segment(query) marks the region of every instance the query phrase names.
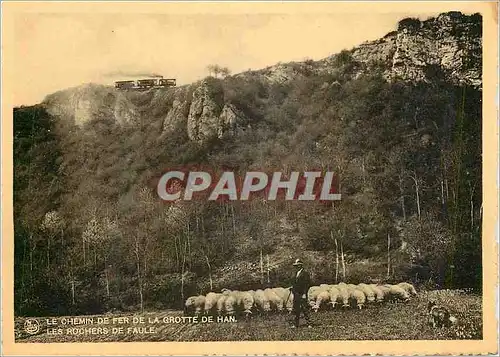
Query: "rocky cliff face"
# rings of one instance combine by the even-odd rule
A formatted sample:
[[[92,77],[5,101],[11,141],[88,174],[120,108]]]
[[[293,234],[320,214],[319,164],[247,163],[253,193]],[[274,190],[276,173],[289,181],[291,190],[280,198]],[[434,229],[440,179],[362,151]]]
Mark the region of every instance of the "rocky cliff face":
[[[338,69],[340,56],[350,55],[356,64],[353,76],[362,71],[370,70],[370,66],[376,64],[383,69],[385,78],[389,80],[422,81],[444,80],[457,84],[465,84],[481,88],[482,20],[479,14],[469,16],[456,12],[449,12],[424,21],[408,18],[399,22],[397,29],[378,40],[364,43],[355,48],[319,61],[310,61],[279,64],[260,70],[241,73],[234,76],[237,80],[256,79],[265,86],[270,86],[324,73],[335,73]],[[71,120],[80,126],[89,121],[100,118],[111,119],[121,125],[134,125],[148,119],[152,115],[164,117],[162,135],[167,135],[179,126],[185,129],[190,140],[201,142],[229,135],[247,120],[241,109],[224,99],[224,91],[212,77],[191,85],[174,88],[154,90],[146,92],[122,92],[110,87],[94,85],[87,85],[55,93],[47,97],[45,102],[51,114]]]
[[[215,88],[206,81],[203,81],[197,89],[193,92],[192,99],[187,119],[187,133],[189,138],[194,141],[202,142],[216,137],[221,138],[226,134],[230,134],[236,129],[237,125],[245,120],[244,114],[234,105],[230,103],[224,103],[223,94],[220,89]]]
[[[351,55],[354,60],[364,65],[359,70],[370,70],[370,66],[376,64],[384,68],[384,75],[387,80],[424,81],[444,80],[456,84],[470,85],[480,89],[482,81],[482,19],[480,14],[466,15],[459,12],[449,12],[424,21],[418,19],[408,18],[400,21],[396,30],[389,33],[381,39],[364,43],[348,51],[344,51],[343,55]],[[259,75],[270,83],[283,83],[304,76],[325,73],[334,73],[339,53],[318,61],[282,63],[257,71],[242,73],[236,76]]]
[[[50,114],[71,122],[78,126],[82,126],[87,122],[97,119],[102,119],[113,120],[122,125],[128,123],[133,124],[137,122],[139,115],[136,107],[123,93],[117,92],[112,88],[100,85],[90,84],[85,85],[57,92],[46,97],[44,103],[47,107]]]
[[[215,90],[204,81],[193,93],[192,99],[187,120],[187,132],[190,139],[197,141],[204,141],[218,136],[219,129],[221,131],[220,114],[222,112],[223,98],[221,98],[221,93]]]
[[[141,121],[141,116],[145,115],[145,119],[160,106],[162,112],[158,114],[165,116],[163,122],[162,135],[167,135],[180,126],[185,129],[189,138],[194,141],[202,142],[215,138],[221,138],[226,134],[230,135],[246,118],[242,112],[233,103],[225,103],[222,89],[216,86],[208,79],[195,84],[161,91],[148,98],[151,92],[120,92],[105,86],[95,85],[87,85],[58,92],[48,96],[44,102],[52,115],[72,122],[79,127],[90,121],[101,119],[112,120],[121,125],[138,125]],[[147,102],[140,105],[136,104],[137,100]]]
[[[163,121],[163,130],[161,134],[168,135],[175,130],[179,126],[186,128],[187,124],[187,118],[189,114],[190,104],[191,99],[192,95],[192,86],[179,87],[175,91],[171,91],[173,98],[171,106],[167,106],[166,115]],[[158,100],[164,101],[166,98],[161,98]]]
[[[481,87],[482,66],[481,62],[482,46],[482,20],[479,14],[469,16],[456,12],[449,12],[424,21],[416,19],[405,19],[400,22],[396,31],[390,33],[380,40],[365,43],[352,50],[353,58],[358,61],[367,63],[378,61],[386,64],[386,78],[391,79],[399,79],[415,81],[426,81],[438,78],[447,80],[456,84],[464,84]]]

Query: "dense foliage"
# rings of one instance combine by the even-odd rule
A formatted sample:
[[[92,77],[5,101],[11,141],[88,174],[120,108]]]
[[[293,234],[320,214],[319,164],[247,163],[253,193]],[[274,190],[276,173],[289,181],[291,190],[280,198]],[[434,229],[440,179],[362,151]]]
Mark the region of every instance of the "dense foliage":
[[[257,75],[210,80],[210,85],[245,113],[247,120],[233,135],[201,144],[190,141],[183,125],[167,136],[162,135],[162,123],[168,109],[150,93],[133,93],[140,118],[134,125],[120,125],[104,115],[78,127],[63,118],[50,117],[43,105],[14,109],[15,303],[17,315],[92,313],[114,310],[178,307],[185,296],[223,287],[242,288],[286,284],[290,259],[300,254],[312,271],[315,279],[325,282],[340,279],[351,281],[406,279],[431,286],[481,288],[481,93],[473,88],[453,86],[444,82],[418,83],[386,82],[376,70],[362,72],[345,53],[338,60],[338,68],[330,74],[308,74],[282,84],[268,82]],[[315,168],[339,172],[342,201],[333,204],[253,200],[246,202],[199,202],[165,205],[156,196],[155,181],[167,167],[189,164],[229,168],[240,173],[252,169],[299,171]],[[345,270],[340,272],[335,261],[340,246],[345,256]],[[269,275],[262,278],[259,263],[271,259]]]

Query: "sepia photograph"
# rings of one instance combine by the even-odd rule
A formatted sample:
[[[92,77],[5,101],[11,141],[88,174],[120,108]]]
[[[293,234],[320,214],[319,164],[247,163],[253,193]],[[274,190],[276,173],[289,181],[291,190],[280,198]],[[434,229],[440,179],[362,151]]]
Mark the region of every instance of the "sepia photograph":
[[[69,354],[82,343],[93,343],[90,352],[104,354],[102,344],[122,353],[187,354],[222,354],[231,345],[195,346],[189,342],[268,342],[243,353],[291,354],[314,350],[316,341],[321,354],[382,352],[402,355],[446,352],[445,345],[457,352],[498,353],[495,290],[497,286],[498,235],[498,123],[494,100],[497,86],[497,4],[493,2],[378,3],[189,3],[48,3],[3,5],[2,70],[3,95],[2,140],[2,252],[3,309],[11,312],[1,321],[15,348]],[[400,342],[400,347],[349,347],[348,342]],[[270,341],[296,344],[274,346]]]

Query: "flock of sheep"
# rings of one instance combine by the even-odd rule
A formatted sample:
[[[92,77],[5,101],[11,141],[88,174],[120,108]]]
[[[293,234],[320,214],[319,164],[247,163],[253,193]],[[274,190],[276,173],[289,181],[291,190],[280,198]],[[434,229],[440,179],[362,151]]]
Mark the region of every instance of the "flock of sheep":
[[[189,297],[185,303],[185,313],[189,315],[198,315],[202,314],[219,315],[233,315],[242,313],[247,317],[255,311],[266,313],[273,311],[280,312],[286,309],[291,312],[293,301],[293,294],[291,294],[289,289],[277,287],[279,288],[268,288],[264,290],[256,290],[242,291],[222,289],[221,293],[210,292],[205,296],[202,295]]]
[[[308,292],[307,297],[310,306],[316,313],[319,309],[331,307],[333,308],[338,304],[344,308],[349,307],[356,307],[360,309],[367,303],[381,303],[385,301],[401,301],[405,302],[409,300],[411,296],[418,295],[413,285],[409,283],[403,282],[396,285],[386,284],[382,285],[372,284],[366,284],[362,283],[357,285],[352,284],[340,283],[335,285],[323,284],[311,287]]]
[[[186,300],[184,309],[185,315],[227,315],[244,314],[247,318],[254,312],[266,313],[273,312],[292,311],[293,305],[293,296],[288,288],[277,287],[273,288],[243,291],[223,289],[220,293],[211,292],[206,295],[192,296]],[[407,301],[417,293],[413,285],[405,282],[394,285],[388,284],[382,285],[361,283],[357,285],[342,283],[333,285],[325,284],[310,287],[307,294],[307,300],[311,309],[316,312],[321,309],[335,308],[335,306],[363,308],[366,303],[380,303],[386,301]]]

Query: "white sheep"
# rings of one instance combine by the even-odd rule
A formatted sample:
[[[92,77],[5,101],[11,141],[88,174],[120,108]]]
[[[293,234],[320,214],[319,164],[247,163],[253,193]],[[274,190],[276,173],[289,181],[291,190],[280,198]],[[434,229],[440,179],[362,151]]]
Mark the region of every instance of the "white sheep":
[[[197,298],[197,296],[191,296],[187,298],[185,302],[185,307],[184,311],[185,315],[191,315],[194,313],[195,309],[195,302]]]
[[[254,296],[255,292],[254,290],[253,290],[246,291],[252,295],[252,298]]]
[[[312,307],[315,312],[316,312],[323,306],[329,303],[330,303],[331,299],[330,294],[328,290],[322,290],[318,295],[314,306]]]
[[[349,291],[346,286],[339,284],[338,287],[339,294],[337,298],[337,302],[342,303],[342,307],[344,308],[349,307],[349,298],[350,294]]]
[[[406,282],[402,282],[397,285],[399,286],[405,290],[408,294],[412,296],[416,296],[417,294],[417,292],[415,288],[412,284]]]
[[[317,297],[321,291],[325,290],[319,286],[313,286],[311,287],[310,287],[307,293],[307,297],[309,306],[312,307],[315,305]]]
[[[347,289],[350,290],[359,288],[356,286],[358,285],[351,284],[347,284]]]
[[[243,309],[242,292],[238,290],[232,290],[229,295],[234,297],[235,301],[235,307],[236,311],[242,311]]]
[[[224,302],[224,309],[226,314],[228,315],[232,315],[236,314],[237,310],[237,302],[235,297],[232,293],[231,295],[227,296]]]
[[[319,287],[325,290],[329,290],[331,286],[332,285],[326,284],[320,284]]]
[[[274,287],[276,288],[272,288],[271,290],[282,299],[284,300],[288,297],[289,289],[287,289],[280,287]]]
[[[248,317],[251,313],[252,315],[252,309],[254,305],[254,299],[253,295],[250,292],[246,291],[248,292],[241,292],[241,302],[243,313]]]
[[[384,294],[382,290],[375,284],[371,284],[368,286],[370,286],[374,293],[375,294],[376,302],[379,303],[384,301]]]
[[[276,311],[281,312],[283,309],[283,305],[284,301],[270,288],[268,288],[264,290],[265,295],[270,304],[270,308],[274,311]]]
[[[366,299],[365,295],[362,290],[356,289],[350,289],[349,292],[349,296],[351,300],[359,309],[362,309],[366,301]]]
[[[217,302],[221,295],[223,294],[211,292],[205,296],[205,304],[204,308],[205,314],[215,314],[216,312],[217,306]]]
[[[292,295],[290,288],[277,287],[276,288],[272,288],[272,290],[275,294],[279,296],[279,297],[282,301],[282,309],[291,312],[293,308],[293,293]]]
[[[219,315],[223,315],[225,311],[225,301],[227,297],[227,295],[221,294],[217,302],[217,311]]]
[[[201,295],[200,295],[196,297],[194,304],[195,310],[195,314],[198,315],[202,314],[204,312],[205,304],[205,300],[206,300],[205,296]]]
[[[390,285],[389,287],[389,291],[391,300],[396,301],[400,300],[405,302],[409,300],[410,296],[409,295],[404,289],[397,285]]]
[[[270,311],[270,303],[266,296],[266,295],[263,290],[259,289],[255,291],[254,296],[254,301],[256,308],[262,312],[266,313]]]
[[[366,284],[360,283],[362,284],[358,284],[358,289],[362,291],[365,295],[367,302],[371,302],[370,303],[375,301],[375,294],[371,287]]]
[[[339,290],[337,286],[336,285],[332,285],[329,290],[330,298],[330,302],[333,308],[334,308],[336,304],[339,297]]]
[[[390,300],[391,296],[390,291],[390,287],[385,285],[377,285],[377,288],[383,293],[383,297],[385,301],[386,301]]]

